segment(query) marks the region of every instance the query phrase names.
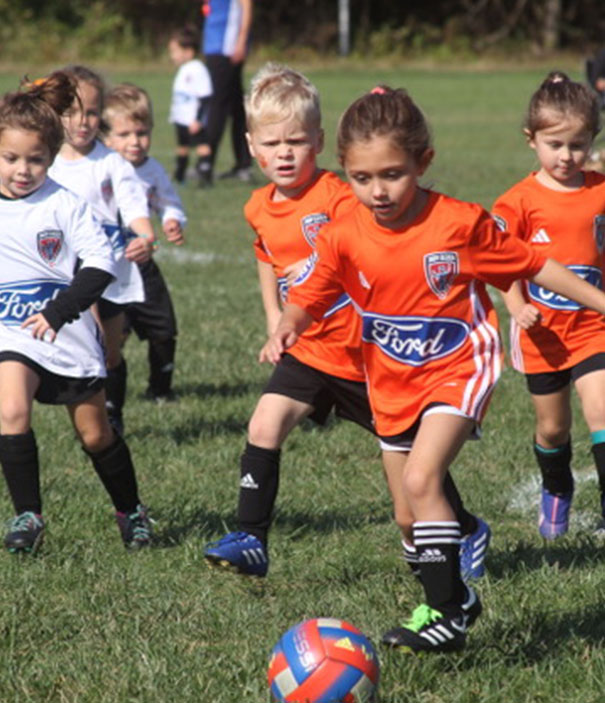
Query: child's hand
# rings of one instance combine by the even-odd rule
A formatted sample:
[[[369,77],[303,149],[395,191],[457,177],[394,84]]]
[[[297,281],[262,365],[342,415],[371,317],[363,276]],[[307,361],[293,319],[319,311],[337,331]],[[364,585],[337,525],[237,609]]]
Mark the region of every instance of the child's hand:
[[[175,219],[168,219],[163,224],[163,231],[166,238],[169,242],[179,246],[183,244],[185,240],[181,225],[179,221]]]
[[[302,271],[308,259],[304,258],[284,268],[284,273],[286,277],[288,288],[292,285]]]
[[[149,260],[152,254],[154,246],[152,241],[145,237],[137,236],[128,243],[125,252],[125,257],[130,261],[137,263],[143,263]]]
[[[192,135],[194,135],[201,131],[202,127],[202,123],[196,120],[189,124],[188,128],[188,132]]]
[[[294,345],[298,338],[298,334],[290,327],[278,327],[274,334],[269,338],[259,353],[259,363],[266,362],[276,364],[279,362],[284,352],[289,348]]]
[[[530,303],[525,303],[514,315],[514,319],[521,328],[526,330],[531,328],[539,322],[541,318],[541,315],[538,309]]]
[[[45,335],[48,333],[48,341],[51,343],[55,341],[57,335],[48,322],[42,313],[38,313],[29,317],[22,323],[21,328],[31,327],[32,336],[36,339],[44,340]]]

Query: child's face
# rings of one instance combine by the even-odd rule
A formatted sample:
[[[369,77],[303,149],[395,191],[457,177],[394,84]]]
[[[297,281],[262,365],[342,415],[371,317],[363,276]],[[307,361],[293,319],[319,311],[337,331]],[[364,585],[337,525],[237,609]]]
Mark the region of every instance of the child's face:
[[[427,150],[419,162],[406,151],[395,145],[388,136],[373,136],[368,141],[352,143],[348,148],[342,162],[354,193],[361,203],[371,210],[377,223],[385,227],[396,229],[407,223],[410,214],[408,210],[413,203],[417,190],[417,180],[425,171],[432,157],[432,150]]]
[[[13,199],[24,197],[36,190],[44,182],[47,171],[51,163],[51,156],[48,148],[42,139],[40,133],[11,128],[6,128],[0,134],[0,192],[3,196]]]
[[[541,173],[558,184],[570,187],[575,187],[583,184],[583,175],[581,171],[590,153],[593,140],[592,134],[587,130],[584,122],[579,116],[567,115],[552,111],[547,111],[551,114],[546,114],[547,123],[553,125],[539,130],[532,136],[528,136],[529,145],[535,150],[541,166]]]
[[[316,172],[316,158],[323,148],[323,130],[308,128],[292,117],[275,123],[257,125],[247,136],[251,153],[256,159],[265,176],[275,184],[280,195],[287,198],[294,197],[309,184]]]
[[[96,138],[100,125],[102,104],[100,91],[94,86],[85,82],[79,82],[77,91],[82,105],[75,101],[71,109],[63,115],[62,120],[65,132],[65,139],[74,149],[86,153]]]
[[[195,52],[193,49],[186,47],[182,47],[176,40],[170,40],[168,44],[169,55],[172,62],[177,66],[179,66],[191,60],[195,57]]]
[[[141,165],[147,157],[150,148],[151,140],[151,131],[149,126],[145,123],[125,115],[113,115],[111,120],[110,129],[106,137],[105,141],[108,146],[116,151],[135,167]]]

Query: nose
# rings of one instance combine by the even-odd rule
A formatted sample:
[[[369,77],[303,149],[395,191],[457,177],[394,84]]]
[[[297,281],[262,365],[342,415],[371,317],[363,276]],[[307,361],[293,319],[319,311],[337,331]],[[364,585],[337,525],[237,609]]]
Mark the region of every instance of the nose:
[[[377,178],[372,181],[371,193],[373,198],[377,200],[381,199],[385,196],[386,192],[382,179]]]
[[[291,157],[293,153],[291,145],[285,143],[281,145],[280,146],[278,153],[279,157],[285,159],[291,158]]]

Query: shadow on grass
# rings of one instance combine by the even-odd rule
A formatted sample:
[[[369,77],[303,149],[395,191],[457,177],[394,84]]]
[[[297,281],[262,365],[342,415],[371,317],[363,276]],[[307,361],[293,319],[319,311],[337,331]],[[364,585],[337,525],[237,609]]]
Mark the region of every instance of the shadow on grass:
[[[156,439],[163,437],[179,445],[187,444],[198,440],[202,438],[206,439],[228,435],[236,435],[242,438],[243,444],[248,421],[244,422],[239,418],[231,417],[222,420],[210,421],[205,420],[201,417],[190,418],[180,424],[174,422],[160,425],[156,422],[143,424],[130,431],[127,425],[126,432],[127,439],[133,438],[144,440],[152,436]]]
[[[189,383],[179,384],[175,389],[175,394],[177,398],[184,398],[188,396],[204,397],[215,396],[226,398],[240,397],[249,394],[260,395],[265,383],[259,382],[257,383],[247,382],[233,384],[225,383],[218,384],[206,383]]]
[[[545,565],[554,566],[560,569],[579,568],[587,566],[593,566],[605,559],[605,552],[602,541],[586,536],[585,538],[571,542],[560,541],[553,544],[545,542],[543,546],[528,544],[521,542],[513,549],[508,549],[501,551],[490,549],[487,559],[487,568],[491,576],[500,579],[520,571],[537,570]]]

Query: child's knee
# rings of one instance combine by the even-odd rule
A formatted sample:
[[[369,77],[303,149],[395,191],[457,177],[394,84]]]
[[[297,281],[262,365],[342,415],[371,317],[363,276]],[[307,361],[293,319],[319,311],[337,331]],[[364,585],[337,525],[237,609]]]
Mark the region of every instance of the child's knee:
[[[12,397],[8,395],[0,400],[0,428],[3,434],[21,434],[26,432],[30,429],[31,419],[31,408],[23,399]]]
[[[253,445],[268,448],[278,448],[280,444],[279,438],[280,434],[279,428],[275,423],[270,421],[266,414],[256,411],[255,412],[249,422],[248,429],[248,442]]]
[[[538,423],[536,429],[536,439],[537,443],[555,447],[566,443],[569,437],[570,428],[569,424],[556,418],[543,418]]]
[[[104,450],[113,444],[115,440],[115,434],[108,422],[95,426],[91,426],[84,428],[79,428],[78,432],[80,437],[80,440],[85,450],[90,453],[96,453]]]

